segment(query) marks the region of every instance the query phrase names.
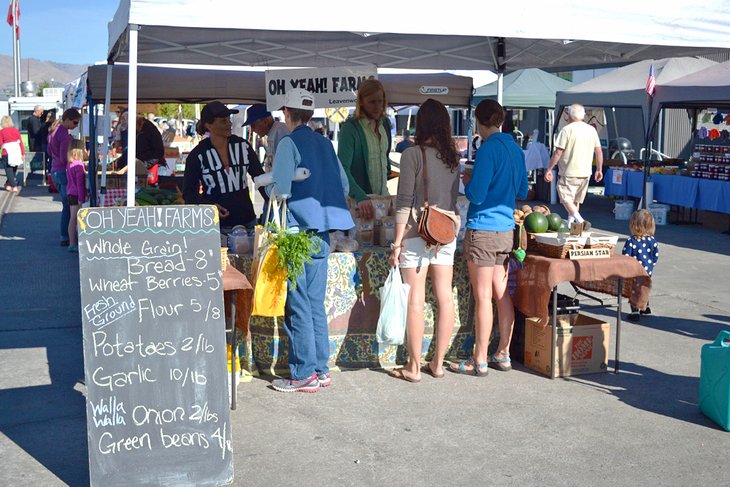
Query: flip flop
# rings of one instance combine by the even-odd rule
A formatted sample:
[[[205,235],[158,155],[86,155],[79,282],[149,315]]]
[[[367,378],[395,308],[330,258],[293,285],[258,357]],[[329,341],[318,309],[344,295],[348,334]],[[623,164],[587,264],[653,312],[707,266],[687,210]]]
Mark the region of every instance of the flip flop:
[[[445,375],[444,371],[440,374],[436,374],[431,368],[430,363],[427,363],[421,367],[421,371],[437,379],[439,378],[443,378]]]
[[[469,358],[459,363],[455,368],[453,363],[449,366],[449,370],[452,372],[466,375],[470,375],[480,377],[484,377],[488,375],[488,363],[477,363],[473,358]],[[470,370],[465,368],[470,365],[473,368]]]
[[[411,383],[418,383],[422,380],[420,378],[418,379],[411,378],[407,376],[403,373],[403,368],[398,368],[400,369],[394,369],[390,371],[388,375],[391,377],[399,379],[404,380]]]

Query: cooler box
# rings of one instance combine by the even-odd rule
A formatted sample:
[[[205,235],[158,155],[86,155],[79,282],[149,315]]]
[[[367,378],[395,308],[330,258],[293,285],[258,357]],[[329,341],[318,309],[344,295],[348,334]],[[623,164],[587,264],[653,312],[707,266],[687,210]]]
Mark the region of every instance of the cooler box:
[[[700,391],[699,407],[702,413],[726,430],[730,432],[730,346],[725,340],[730,339],[730,331],[721,331],[713,343],[702,346],[701,357]]]
[[[670,206],[665,204],[649,204],[648,208],[652,215],[655,221],[655,225],[667,225],[668,221],[668,215],[670,210]]]

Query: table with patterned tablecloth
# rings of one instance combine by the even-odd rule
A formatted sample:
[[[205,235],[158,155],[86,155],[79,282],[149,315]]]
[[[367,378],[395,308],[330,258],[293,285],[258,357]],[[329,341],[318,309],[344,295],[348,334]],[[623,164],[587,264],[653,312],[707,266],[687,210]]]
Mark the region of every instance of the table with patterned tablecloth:
[[[332,253],[328,259],[327,291],[324,302],[329,324],[330,353],[329,366],[342,368],[391,367],[406,361],[406,351],[404,346],[383,346],[376,341],[376,331],[380,305],[379,292],[389,272],[387,248],[372,247],[355,253],[341,252]],[[250,333],[245,336],[239,349],[243,367],[254,373],[258,371],[273,375],[288,374],[287,350],[288,340],[283,327],[283,317],[277,318],[252,317],[249,326]],[[473,347],[473,307],[466,263],[458,250],[454,266],[453,289],[456,311],[455,326],[451,346],[447,354],[448,359],[464,359]],[[436,311],[435,300],[430,284],[427,284],[423,347],[423,358],[430,357],[433,351],[432,343]],[[252,260],[250,255],[228,254],[231,264],[249,276]]]

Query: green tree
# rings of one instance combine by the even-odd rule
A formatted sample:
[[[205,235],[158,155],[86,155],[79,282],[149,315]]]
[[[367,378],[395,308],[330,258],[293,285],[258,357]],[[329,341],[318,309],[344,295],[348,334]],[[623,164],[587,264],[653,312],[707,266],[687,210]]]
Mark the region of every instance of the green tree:
[[[164,103],[159,105],[159,116],[167,118],[177,118],[178,114],[178,108],[179,104],[175,103]],[[182,104],[182,118],[190,119],[194,119],[195,109],[193,104]]]
[[[51,83],[49,81],[43,80],[45,81],[40,82],[37,89],[36,94],[36,96],[43,96],[43,91],[45,88],[49,88],[53,87]]]

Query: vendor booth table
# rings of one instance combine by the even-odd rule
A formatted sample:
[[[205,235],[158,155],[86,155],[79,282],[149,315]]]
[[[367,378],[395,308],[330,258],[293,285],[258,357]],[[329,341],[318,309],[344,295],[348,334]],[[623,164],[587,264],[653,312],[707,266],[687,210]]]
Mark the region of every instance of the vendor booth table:
[[[389,271],[388,250],[381,247],[371,247],[358,252],[338,252],[330,254],[328,261],[327,289],[324,303],[329,325],[330,355],[328,365],[333,368],[392,367],[405,361],[406,352],[404,346],[387,346],[377,343],[376,332],[380,306],[379,291],[386,279]],[[283,328],[283,317],[277,318],[251,317],[249,333],[241,348],[242,367],[252,372],[259,370],[268,374],[276,375],[288,373],[287,351],[288,339]],[[454,263],[453,287],[456,316],[451,346],[446,358],[457,360],[466,358],[473,348],[473,324],[471,304],[471,292],[465,260],[458,251]],[[433,350],[432,340],[436,318],[435,298],[431,288],[427,283],[425,312],[424,357],[429,357]],[[251,268],[252,256],[248,255],[229,254],[229,260],[233,266],[245,273]]]
[[[653,182],[653,190],[654,198],[659,202],[690,209],[711,211],[730,214],[730,182],[676,175],[652,174],[649,180]],[[614,196],[641,198],[643,194],[643,172],[622,170],[621,184],[613,184],[613,173],[617,169],[610,169],[606,171],[605,184],[605,196]]]
[[[643,310],[648,303],[651,286],[651,279],[638,261],[628,256],[614,255],[608,258],[577,260],[549,258],[537,255],[529,255],[525,258],[523,269],[517,273],[517,282],[514,298],[514,306],[526,316],[539,318],[541,323],[547,326],[549,322],[552,326],[552,344],[557,343],[558,316],[557,311],[557,286],[562,282],[571,282],[584,289],[609,294],[617,297],[615,361],[614,370],[618,374],[619,360],[622,296],[627,297],[632,305]],[[557,367],[551,366],[551,379],[555,379]],[[552,346],[551,364],[555,363],[555,350]],[[552,312],[547,311],[552,291]]]

